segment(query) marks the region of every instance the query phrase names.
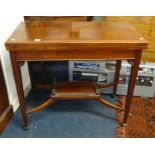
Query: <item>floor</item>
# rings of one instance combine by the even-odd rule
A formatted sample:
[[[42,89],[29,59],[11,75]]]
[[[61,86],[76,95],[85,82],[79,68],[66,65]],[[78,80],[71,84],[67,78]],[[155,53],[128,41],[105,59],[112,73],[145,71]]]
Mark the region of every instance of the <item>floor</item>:
[[[57,102],[53,105],[39,112],[29,115],[29,128],[26,130],[23,129],[22,124],[22,120],[20,110],[18,109],[15,114],[13,118],[1,136],[1,138],[59,138],[93,138],[91,137],[98,138],[111,138],[116,137],[115,130],[118,124],[115,120],[115,111],[110,108],[106,107],[95,101],[92,100],[88,101],[61,101]],[[48,77],[48,81],[55,77],[60,80],[64,80],[68,75],[67,66],[67,62],[56,63],[56,64],[52,63],[48,65],[47,69],[47,73],[51,72]],[[26,104],[27,108],[31,108],[36,105],[37,105],[48,98],[52,90],[47,90],[37,89],[37,99],[33,101],[31,92],[27,95],[26,100]],[[108,100],[114,102],[112,103],[117,103],[118,99],[117,97],[111,97],[108,95],[104,95]],[[36,77],[40,77],[39,74],[39,64],[36,64],[35,71]],[[36,79],[38,81],[41,79]]]

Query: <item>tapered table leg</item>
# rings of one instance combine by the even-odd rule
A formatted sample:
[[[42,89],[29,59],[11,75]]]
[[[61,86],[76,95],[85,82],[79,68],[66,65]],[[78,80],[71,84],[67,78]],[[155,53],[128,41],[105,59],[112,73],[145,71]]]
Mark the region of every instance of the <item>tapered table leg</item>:
[[[113,94],[116,94],[117,89],[117,85],[119,81],[120,72],[121,66],[121,60],[117,60],[116,63],[115,76],[113,90]]]
[[[22,115],[24,123],[24,126],[25,128],[28,127],[28,118],[26,112],[26,108],[24,98],[24,94],[22,80],[20,67],[17,62],[16,57],[16,53],[12,51],[11,53],[10,51],[10,55],[12,66],[14,76],[16,87],[19,100],[20,108]]]
[[[36,94],[35,87],[35,79],[33,67],[33,62],[28,62],[28,66],[30,78],[31,85],[32,93],[33,98],[35,98]]]
[[[41,64],[41,76],[43,83],[46,79],[46,66],[44,61],[42,61]]]
[[[141,58],[142,51],[137,51],[135,54],[135,59],[133,60],[133,64],[131,68],[131,72],[130,79],[128,87],[128,90],[126,99],[125,110],[123,124],[124,126],[127,122],[128,116],[130,108],[131,102],[133,96],[134,88],[136,83],[136,79],[138,71]]]

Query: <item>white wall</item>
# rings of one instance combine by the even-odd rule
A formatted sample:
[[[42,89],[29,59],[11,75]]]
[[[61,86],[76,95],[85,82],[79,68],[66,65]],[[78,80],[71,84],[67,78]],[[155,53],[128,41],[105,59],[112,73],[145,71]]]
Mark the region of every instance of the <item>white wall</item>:
[[[10,52],[6,51],[4,44],[7,39],[19,23],[19,22],[23,21],[23,16],[17,16],[13,17],[1,17],[0,32],[0,54],[2,65],[4,75],[7,88],[10,105],[11,103],[13,106],[14,111],[16,110],[19,104],[14,79],[11,65],[9,53]],[[30,89],[30,83],[28,70],[27,63],[21,68],[22,74],[23,83],[24,89],[24,93],[27,94]]]

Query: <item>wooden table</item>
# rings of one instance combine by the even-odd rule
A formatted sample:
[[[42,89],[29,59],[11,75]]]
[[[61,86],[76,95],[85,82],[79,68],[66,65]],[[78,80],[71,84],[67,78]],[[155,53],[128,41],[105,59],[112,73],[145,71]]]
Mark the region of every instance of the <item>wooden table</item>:
[[[24,126],[27,127],[28,125],[28,115],[25,104],[23,88],[20,69],[18,61],[43,61],[56,60],[60,61],[65,60],[117,60],[117,64],[116,66],[117,70],[115,75],[115,83],[118,82],[119,73],[122,59],[130,60],[134,63],[131,68],[131,76],[126,100],[124,117],[123,124],[126,124],[129,112],[131,100],[132,98],[138,70],[142,52],[142,50],[147,48],[148,43],[129,23],[123,22],[59,22],[22,22],[16,29],[6,42],[6,47],[10,54],[14,76],[21,110],[24,122]],[[114,92],[116,92],[117,86],[116,84],[114,87]]]

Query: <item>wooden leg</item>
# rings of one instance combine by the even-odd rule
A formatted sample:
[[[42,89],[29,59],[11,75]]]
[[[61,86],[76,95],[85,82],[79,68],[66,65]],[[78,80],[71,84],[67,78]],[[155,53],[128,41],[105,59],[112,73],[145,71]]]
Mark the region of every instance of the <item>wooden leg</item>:
[[[142,51],[137,51],[135,55],[135,60],[134,58],[133,64],[131,68],[131,72],[130,79],[128,87],[128,91],[126,99],[125,110],[123,124],[124,126],[127,122],[128,116],[130,108],[131,102],[133,96],[134,88],[136,83],[136,79],[138,71],[141,58]]]
[[[113,94],[116,94],[117,89],[117,85],[119,81],[120,72],[121,66],[121,60],[117,60],[116,63],[115,77],[113,89]]]
[[[44,82],[46,79],[46,69],[45,62],[41,62],[41,73],[42,81]]]
[[[28,66],[30,78],[31,86],[32,90],[32,94],[35,99],[36,92],[35,89],[35,79],[33,67],[33,62],[28,62]]]
[[[26,113],[28,114],[39,111],[49,106],[50,105],[52,105],[55,101],[54,100],[50,98],[51,99],[49,99],[45,102],[38,106],[32,109],[27,111]]]
[[[121,110],[124,111],[124,109],[116,105],[111,103],[104,99],[100,97],[95,100],[109,107],[117,110]]]
[[[22,80],[21,74],[20,67],[18,64],[16,57],[16,53],[14,52],[10,52],[10,55],[12,66],[14,76],[16,87],[19,100],[20,108],[22,115],[24,123],[24,127],[28,127],[28,118],[26,112],[26,108],[24,98],[24,94]]]

